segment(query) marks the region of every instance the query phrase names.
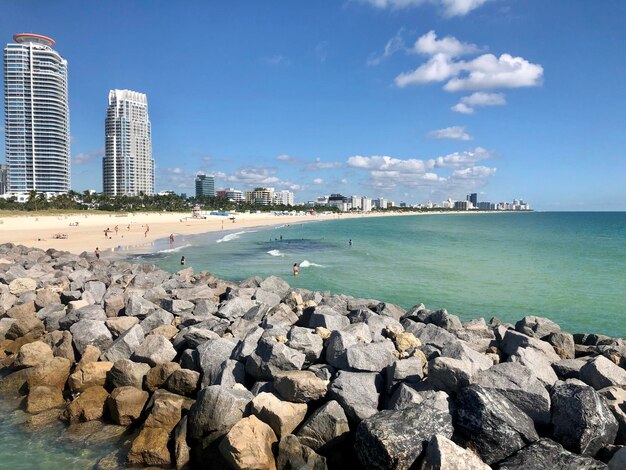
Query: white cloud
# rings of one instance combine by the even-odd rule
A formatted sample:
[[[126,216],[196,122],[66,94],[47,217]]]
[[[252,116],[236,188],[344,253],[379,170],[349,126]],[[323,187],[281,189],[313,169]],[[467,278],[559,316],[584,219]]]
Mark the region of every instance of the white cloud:
[[[497,169],[483,166],[476,166],[463,169],[455,170],[451,176],[451,178],[455,179],[472,180],[479,180],[487,177],[492,176],[496,173]]]
[[[292,156],[285,154],[281,154],[276,157],[276,160],[285,162],[294,163],[300,162],[300,160]]]
[[[90,163],[95,160],[100,159],[104,156],[104,147],[99,149],[87,152],[82,152],[72,157],[72,163],[76,165],[81,165]]]
[[[374,6],[382,9],[386,8],[397,9],[420,6],[426,4],[433,4],[443,9],[444,15],[449,17],[456,16],[463,16],[491,0],[362,0]]]
[[[429,137],[436,139],[442,139],[461,140],[465,141],[472,140],[472,138],[466,131],[465,127],[459,126],[453,126],[445,128],[432,131],[429,133]]]
[[[343,165],[339,162],[323,162],[320,158],[316,158],[313,162],[306,164],[306,168],[310,170],[329,169],[336,169],[341,167]]]
[[[317,185],[320,185],[324,183],[324,180],[321,178],[315,178],[312,182]]]
[[[435,159],[430,159],[426,164],[427,168],[449,168],[468,167],[473,165],[479,161],[491,158],[491,153],[487,150],[481,147],[476,147],[475,149],[461,152],[456,152],[443,156],[436,157]]]
[[[447,36],[438,40],[436,32],[432,30],[417,39],[413,48],[413,52],[433,56],[440,53],[450,57],[455,57],[463,55],[472,54],[479,51],[478,45],[468,43],[464,43],[451,36]]]
[[[290,63],[290,59],[282,55],[275,55],[273,56],[264,58],[263,61],[268,64],[271,65],[289,65]]]
[[[348,182],[349,181],[345,178],[343,178],[339,181],[343,184],[347,184]]]
[[[474,107],[485,106],[497,106],[506,104],[506,100],[503,93],[476,92],[471,95],[461,98],[460,102],[453,106],[451,109],[457,112],[468,114],[474,114]]]
[[[411,72],[402,73],[395,78],[395,83],[398,87],[403,88],[410,85],[444,81],[459,73],[457,66],[447,54],[439,53],[431,57],[427,62]]]
[[[241,183],[250,186],[256,186],[271,185],[280,182],[279,178],[275,176],[274,171],[266,168],[260,168],[246,167],[238,170],[234,173],[230,175],[226,175],[225,180],[234,183]]]
[[[456,77],[451,79],[443,88],[447,91],[476,90],[487,89],[533,87],[541,84],[544,68],[538,64],[534,64],[521,57],[515,57],[505,53],[498,58],[492,54],[484,54],[468,62],[460,63],[459,71],[467,72],[467,76]]]

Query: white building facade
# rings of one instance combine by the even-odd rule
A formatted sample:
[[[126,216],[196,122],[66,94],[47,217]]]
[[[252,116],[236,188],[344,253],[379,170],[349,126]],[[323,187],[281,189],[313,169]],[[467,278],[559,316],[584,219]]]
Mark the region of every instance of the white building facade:
[[[294,193],[290,191],[286,190],[281,190],[283,191],[278,191],[274,193],[274,203],[279,205],[294,206]]]
[[[71,189],[70,168],[70,143],[67,62],[52,48],[55,43],[53,39],[37,34],[23,33],[12,36],[16,43],[9,43],[4,50],[5,135],[5,142],[7,173],[7,193],[19,194],[34,191],[48,193],[64,193]]]
[[[105,155],[103,161],[103,190],[105,194],[110,196],[123,195],[135,196],[141,193],[149,195],[154,194],[154,161],[152,157],[151,132],[151,124],[149,119],[147,98],[145,94],[128,90],[111,90],[109,94],[105,125]]]

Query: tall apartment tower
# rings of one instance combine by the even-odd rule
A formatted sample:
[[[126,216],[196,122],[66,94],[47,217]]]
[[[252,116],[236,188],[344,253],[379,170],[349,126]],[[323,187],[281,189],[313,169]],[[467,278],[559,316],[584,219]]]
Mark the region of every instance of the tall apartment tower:
[[[147,95],[129,90],[111,90],[109,93],[105,124],[105,154],[103,160],[103,190],[105,194],[110,196],[123,195],[133,196],[142,193],[149,195],[154,194],[154,161],[152,157],[151,134],[151,126],[148,115]]]
[[[5,141],[7,172],[7,192],[17,194],[32,191],[51,193],[61,193],[69,191],[71,182],[70,167],[70,146],[67,63],[52,47],[56,44],[52,38],[30,33],[21,33],[13,36],[15,43],[9,43],[4,50]]]

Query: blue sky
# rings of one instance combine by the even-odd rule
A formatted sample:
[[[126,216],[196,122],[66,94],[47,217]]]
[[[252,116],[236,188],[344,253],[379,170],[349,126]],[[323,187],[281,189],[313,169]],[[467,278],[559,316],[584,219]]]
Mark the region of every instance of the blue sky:
[[[118,1],[1,2],[0,27],[6,44],[16,32],[34,32],[54,37],[57,49],[69,62],[73,189],[101,189],[104,115],[109,89],[124,88],[147,93],[153,132],[153,154],[157,167],[156,189],[193,194],[193,177],[199,171],[216,174],[216,186],[246,189],[259,185],[294,190],[297,202],[333,192],[367,195],[412,203],[463,197],[471,191],[492,202],[523,198],[540,210],[626,210],[626,63],[623,48],[626,43],[626,2],[619,0],[426,0]]]

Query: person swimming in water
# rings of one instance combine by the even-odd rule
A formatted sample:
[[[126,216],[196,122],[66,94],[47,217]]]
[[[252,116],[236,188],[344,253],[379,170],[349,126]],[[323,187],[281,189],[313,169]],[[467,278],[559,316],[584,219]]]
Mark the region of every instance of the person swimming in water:
[[[186,260],[184,256],[182,256],[180,262],[181,265],[185,265],[186,264]]]
[[[349,242],[349,246],[352,246],[352,241],[350,238]]]
[[[298,264],[296,263],[294,263],[293,267],[293,271],[294,277],[297,277],[299,272]]]

